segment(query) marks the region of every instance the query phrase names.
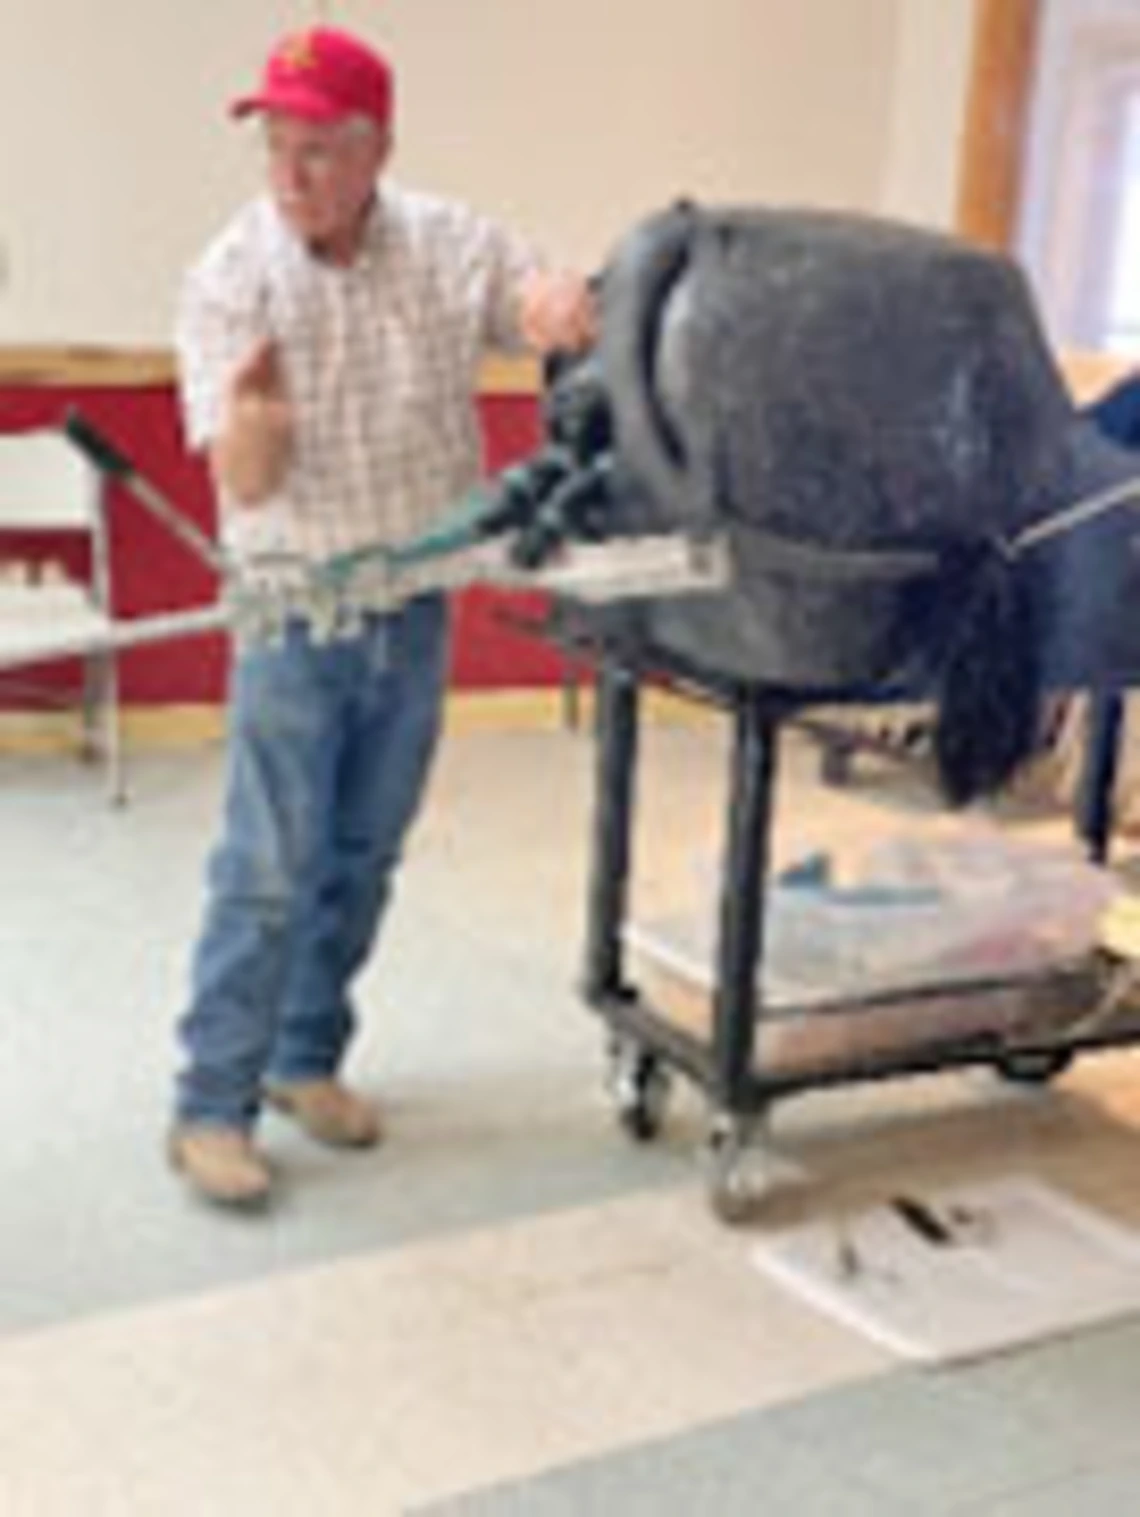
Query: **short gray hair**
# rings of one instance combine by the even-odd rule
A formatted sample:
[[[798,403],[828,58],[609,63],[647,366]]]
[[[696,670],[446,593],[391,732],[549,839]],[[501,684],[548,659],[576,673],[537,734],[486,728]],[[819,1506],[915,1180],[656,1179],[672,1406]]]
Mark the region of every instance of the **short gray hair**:
[[[345,135],[356,137],[357,136],[371,135],[381,139],[386,139],[388,132],[388,127],[382,125],[373,117],[363,113],[354,113],[341,119],[338,125],[344,129]]]

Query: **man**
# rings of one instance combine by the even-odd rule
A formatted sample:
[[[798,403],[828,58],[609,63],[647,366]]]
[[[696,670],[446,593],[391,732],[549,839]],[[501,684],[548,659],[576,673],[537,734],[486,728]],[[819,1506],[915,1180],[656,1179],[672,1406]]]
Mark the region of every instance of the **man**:
[[[578,347],[591,337],[591,305],[582,279],[544,271],[514,239],[462,206],[407,192],[382,178],[392,150],[393,76],[387,61],[360,40],[338,29],[319,27],[284,39],[268,57],[259,89],[232,109],[261,119],[268,159],[268,194],[240,210],[191,271],[181,299],[177,335],[183,402],[191,444],[207,450],[228,549],[239,562],[258,558],[262,576],[368,544],[413,537],[470,487],[478,473],[479,443],[472,393],[480,355],[490,346]],[[348,986],[372,947],[405,836],[420,800],[439,726],[447,653],[446,606],[438,591],[372,610],[328,635],[296,619],[278,644],[237,649],[231,683],[227,792],[221,838],[211,861],[207,912],[193,962],[190,1005],[179,1027],[187,1061],[179,1076],[170,1158],[196,1192],[214,1201],[241,1205],[263,1201],[270,1191],[270,1169],[251,1136],[263,1099],[294,1117],[316,1140],[365,1147],[381,1136],[378,1112],[339,1078],[355,1022]]]

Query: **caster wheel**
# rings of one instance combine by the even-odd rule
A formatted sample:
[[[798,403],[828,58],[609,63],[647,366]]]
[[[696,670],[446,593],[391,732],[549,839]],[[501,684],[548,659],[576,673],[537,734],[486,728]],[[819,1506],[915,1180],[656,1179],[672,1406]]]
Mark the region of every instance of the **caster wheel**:
[[[851,781],[854,759],[853,745],[838,738],[828,737],[823,742],[820,757],[820,779],[825,786],[836,788],[846,787]]]
[[[996,1062],[996,1068],[1001,1078],[1010,1083],[1031,1086],[1046,1085],[1069,1068],[1074,1061],[1075,1053],[1068,1049],[1036,1050],[1006,1054]]]
[[[715,1119],[708,1137],[709,1201],[714,1215],[725,1224],[738,1226],[754,1218],[765,1191],[756,1174],[750,1174],[746,1162],[746,1154],[752,1125],[736,1116]]]
[[[609,1087],[620,1125],[629,1137],[638,1142],[646,1142],[658,1137],[663,1125],[671,1087],[670,1075],[658,1057],[635,1043],[619,1040],[611,1046]]]
[[[755,1218],[759,1202],[758,1196],[745,1182],[738,1179],[728,1179],[714,1184],[710,1187],[710,1206],[715,1216],[728,1226],[742,1226]]]

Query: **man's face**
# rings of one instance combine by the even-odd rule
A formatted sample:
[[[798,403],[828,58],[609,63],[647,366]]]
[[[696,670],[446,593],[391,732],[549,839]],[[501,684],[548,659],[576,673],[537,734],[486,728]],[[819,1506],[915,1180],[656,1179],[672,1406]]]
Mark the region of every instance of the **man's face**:
[[[265,130],[270,190],[283,217],[298,235],[316,249],[335,255],[355,237],[390,148],[387,133],[370,121],[356,118],[330,123],[315,123],[273,112],[266,117]]]

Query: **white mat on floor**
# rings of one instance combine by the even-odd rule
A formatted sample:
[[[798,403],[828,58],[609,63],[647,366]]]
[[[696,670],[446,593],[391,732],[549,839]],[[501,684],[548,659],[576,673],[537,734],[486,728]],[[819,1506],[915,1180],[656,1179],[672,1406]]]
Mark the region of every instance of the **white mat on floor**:
[[[1029,1176],[1013,1176],[975,1185],[889,1197],[876,1206],[778,1231],[754,1249],[753,1261],[764,1272],[814,1306],[853,1327],[904,1358],[936,1363],[968,1358],[1140,1310],[1140,1235]]]

